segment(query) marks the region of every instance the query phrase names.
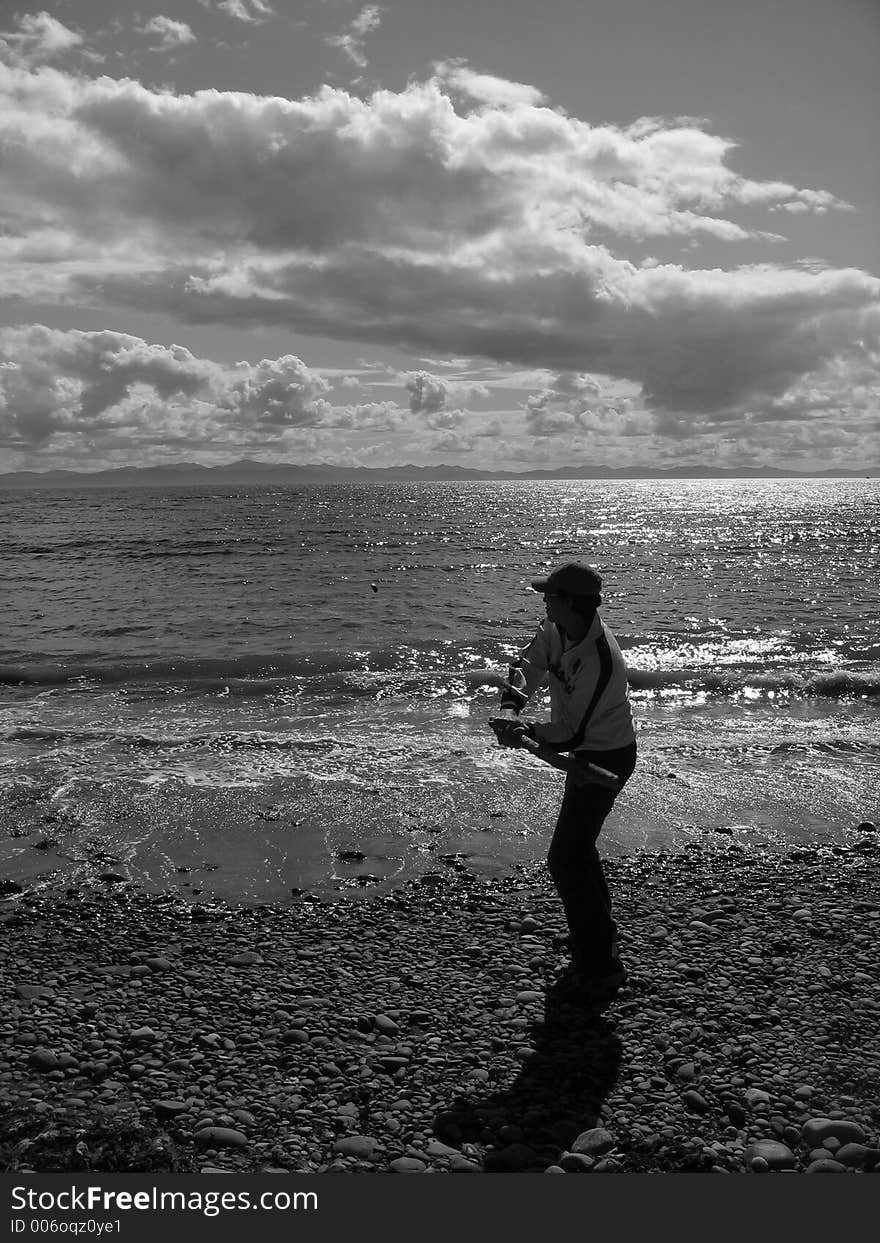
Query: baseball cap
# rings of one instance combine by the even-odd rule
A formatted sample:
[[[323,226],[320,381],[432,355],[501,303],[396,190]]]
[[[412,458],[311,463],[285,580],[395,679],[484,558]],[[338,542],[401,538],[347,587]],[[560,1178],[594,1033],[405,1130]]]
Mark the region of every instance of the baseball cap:
[[[596,595],[601,592],[602,580],[599,572],[585,563],[577,562],[568,562],[557,567],[544,577],[533,579],[530,586],[539,593],[558,593],[575,596],[587,596]]]

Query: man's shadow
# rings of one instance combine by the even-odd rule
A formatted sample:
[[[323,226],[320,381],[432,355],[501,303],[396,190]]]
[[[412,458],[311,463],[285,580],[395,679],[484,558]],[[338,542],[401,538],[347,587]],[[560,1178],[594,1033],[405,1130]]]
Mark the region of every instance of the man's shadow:
[[[618,1078],[623,1046],[613,1020],[576,1002],[569,989],[557,984],[548,986],[543,1016],[533,1021],[529,1029],[533,1049],[513,1083],[482,1097],[461,1095],[435,1120],[434,1133],[440,1140],[454,1146],[472,1143],[484,1150],[483,1165],[488,1172],[511,1172],[529,1169],[542,1170],[556,1162],[581,1132],[600,1125],[600,1110]]]

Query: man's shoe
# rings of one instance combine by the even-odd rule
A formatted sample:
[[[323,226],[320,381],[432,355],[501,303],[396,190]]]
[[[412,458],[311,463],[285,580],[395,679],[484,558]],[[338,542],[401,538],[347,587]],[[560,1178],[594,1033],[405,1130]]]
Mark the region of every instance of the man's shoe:
[[[582,977],[582,990],[597,1001],[611,1001],[626,984],[628,980],[628,973],[622,965],[620,967],[603,975]]]
[[[599,991],[617,991],[626,985],[628,978],[628,973],[622,964],[610,972],[604,975],[597,977],[592,980],[592,986]]]

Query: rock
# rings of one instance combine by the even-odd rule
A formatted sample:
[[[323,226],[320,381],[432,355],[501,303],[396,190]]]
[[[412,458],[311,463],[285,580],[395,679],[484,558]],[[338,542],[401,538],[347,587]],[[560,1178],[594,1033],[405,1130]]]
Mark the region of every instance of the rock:
[[[173,1117],[179,1114],[186,1112],[189,1107],[188,1102],[174,1099],[159,1099],[154,1104],[154,1110],[159,1117]]]
[[[682,1099],[687,1108],[698,1113],[704,1113],[708,1111],[709,1105],[700,1093],[692,1089],[683,1093]]]
[[[537,1162],[537,1156],[534,1150],[526,1144],[514,1143],[507,1146],[499,1151],[490,1153],[486,1156],[484,1164],[486,1169],[491,1172],[522,1172],[531,1168]]]
[[[524,990],[516,994],[515,999],[517,1003],[525,1004],[538,1001],[542,1001],[544,997],[544,993],[534,990]]]
[[[683,1064],[675,1071],[676,1077],[684,1081],[693,1081],[696,1073],[694,1062],[688,1062]]]
[[[57,1055],[51,1050],[42,1046],[33,1050],[28,1059],[28,1065],[34,1069],[43,1072],[53,1071],[59,1068],[59,1061]]]
[[[755,1088],[750,1088],[745,1091],[744,1096],[747,1105],[751,1108],[758,1104],[769,1104],[771,1099],[770,1094],[761,1089]]]
[[[229,960],[232,966],[239,966],[259,965],[265,963],[262,955],[254,951],[244,951],[235,955]]]
[[[461,1155],[459,1150],[438,1140],[430,1140],[427,1144],[425,1150],[427,1155],[436,1158],[452,1157]]]
[[[399,1025],[393,1020],[385,1014],[378,1014],[374,1020],[374,1026],[380,1032],[386,1035],[397,1035],[400,1031]]]
[[[247,1137],[241,1132],[232,1128],[212,1126],[206,1126],[197,1131],[194,1136],[195,1141],[207,1147],[232,1147],[237,1148],[246,1147],[248,1143]]]
[[[157,1033],[151,1028],[146,1025],[131,1032],[129,1039],[135,1043],[147,1044],[156,1042],[159,1039]]]
[[[763,1159],[769,1169],[793,1169],[797,1163],[794,1153],[785,1145],[779,1142],[770,1140],[760,1140],[748,1145],[743,1154],[743,1160],[750,1164],[757,1158]]]
[[[21,1000],[31,1000],[50,999],[54,997],[55,993],[51,988],[41,985],[29,985],[25,984],[15,986],[16,993]]]
[[[405,1156],[395,1159],[389,1163],[389,1169],[395,1173],[402,1174],[412,1174],[423,1173],[427,1168],[426,1163],[420,1159]]]
[[[566,1152],[561,1158],[559,1164],[563,1172],[578,1173],[586,1173],[593,1169],[596,1163],[594,1158],[584,1153],[574,1152]]]
[[[865,821],[860,823],[857,827],[857,832],[870,833],[877,832],[877,825],[873,822]]]
[[[852,1142],[842,1145],[834,1154],[834,1159],[848,1167],[859,1168],[866,1168],[869,1164],[873,1164],[873,1159],[876,1155],[876,1151],[861,1143]]]
[[[146,959],[145,964],[154,972],[159,973],[171,970],[172,966],[171,961],[163,956],[159,956]]]
[[[333,1153],[344,1156],[350,1156],[365,1160],[372,1160],[378,1153],[380,1146],[378,1141],[370,1136],[356,1135],[342,1138],[333,1145]]]
[[[804,1172],[807,1174],[828,1173],[846,1173],[846,1166],[835,1160],[829,1157],[813,1160],[806,1168]]]
[[[801,1140],[809,1148],[820,1147],[825,1140],[832,1137],[844,1143],[852,1142],[857,1143],[864,1143],[866,1136],[864,1130],[859,1124],[845,1119],[833,1119],[819,1117],[810,1119],[804,1123],[801,1132]]]
[[[539,927],[538,921],[531,917],[528,916],[523,918],[519,925],[518,930],[519,934],[535,932]]]
[[[449,1165],[449,1170],[453,1173],[474,1174],[483,1172],[482,1167],[477,1163],[470,1160],[460,1153],[456,1153],[450,1158]]]
[[[0,881],[0,896],[4,896],[14,894],[18,894],[23,892],[22,886],[15,882],[8,879],[4,879]]]
[[[615,1143],[614,1137],[607,1129],[599,1127],[589,1129],[579,1134],[571,1145],[571,1152],[595,1157],[608,1151],[614,1147]]]

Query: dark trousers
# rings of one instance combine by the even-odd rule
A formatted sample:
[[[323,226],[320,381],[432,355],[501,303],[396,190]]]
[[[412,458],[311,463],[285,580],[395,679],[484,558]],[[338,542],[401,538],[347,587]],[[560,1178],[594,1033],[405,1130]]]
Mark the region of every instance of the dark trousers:
[[[569,928],[572,957],[577,967],[587,975],[600,976],[615,970],[619,965],[616,946],[616,926],[611,914],[612,900],[595,842],[619,792],[594,784],[577,785],[568,774],[562,804],[547,858],[548,867],[562,903]],[[612,751],[579,753],[584,758],[617,774],[623,786],[633,772],[636,761],[636,744]]]

